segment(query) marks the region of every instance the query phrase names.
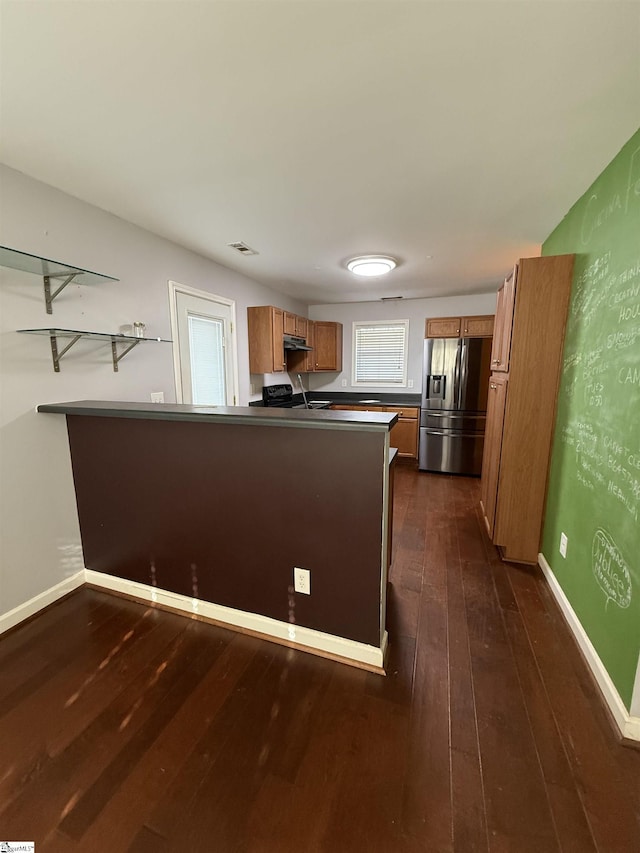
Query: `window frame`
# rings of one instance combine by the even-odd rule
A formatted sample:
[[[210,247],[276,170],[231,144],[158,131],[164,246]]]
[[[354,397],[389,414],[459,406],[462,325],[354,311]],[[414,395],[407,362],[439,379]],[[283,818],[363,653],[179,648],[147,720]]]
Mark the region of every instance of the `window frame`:
[[[408,381],[409,322],[409,319],[395,319],[389,320],[352,321],[352,350],[351,381],[352,387],[369,388],[377,387],[384,388],[406,388]],[[404,331],[404,344],[402,374],[402,382],[387,382],[380,380],[376,381],[358,382],[356,376],[356,360],[357,338],[357,330],[361,328],[371,328],[378,326],[394,326],[403,327]]]

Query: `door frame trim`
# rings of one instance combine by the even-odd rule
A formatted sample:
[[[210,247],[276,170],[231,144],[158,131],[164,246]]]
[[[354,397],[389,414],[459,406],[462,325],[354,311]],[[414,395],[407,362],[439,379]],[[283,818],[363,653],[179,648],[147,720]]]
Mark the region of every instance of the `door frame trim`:
[[[239,398],[237,340],[236,301],[226,297],[206,291],[191,287],[172,280],[168,280],[169,304],[170,319],[173,345],[174,378],[176,399],[177,403],[183,403],[183,390],[182,386],[178,326],[177,297],[179,293],[199,298],[212,303],[229,307],[231,314],[231,347],[227,346],[227,353],[232,358],[233,386],[232,391],[235,405],[239,405]]]

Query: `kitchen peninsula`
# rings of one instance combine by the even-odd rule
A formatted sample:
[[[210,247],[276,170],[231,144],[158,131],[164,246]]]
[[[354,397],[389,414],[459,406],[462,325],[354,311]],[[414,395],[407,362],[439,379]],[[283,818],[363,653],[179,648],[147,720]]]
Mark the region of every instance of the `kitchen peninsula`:
[[[385,612],[390,524],[390,430],[398,418],[396,413],[191,406],[92,401],[39,405],[38,412],[66,415],[87,583],[178,609],[370,669],[382,670],[386,645]],[[295,567],[310,570],[310,595],[293,591],[293,576]]]

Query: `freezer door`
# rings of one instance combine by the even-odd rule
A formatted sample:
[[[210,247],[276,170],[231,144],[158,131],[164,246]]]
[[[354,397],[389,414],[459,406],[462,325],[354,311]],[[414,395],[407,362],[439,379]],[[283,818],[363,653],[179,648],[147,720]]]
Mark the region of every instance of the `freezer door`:
[[[443,411],[421,410],[420,426],[436,430],[452,430],[466,432],[479,432],[484,433],[486,422],[486,415],[483,411],[479,413],[471,412]]]
[[[458,409],[459,380],[461,361],[460,339],[446,338],[426,339],[424,345],[422,408],[427,409]]]
[[[475,432],[460,432],[445,430],[439,430],[420,427],[419,462],[419,470],[480,476],[482,469],[482,461],[484,441],[484,434]]]

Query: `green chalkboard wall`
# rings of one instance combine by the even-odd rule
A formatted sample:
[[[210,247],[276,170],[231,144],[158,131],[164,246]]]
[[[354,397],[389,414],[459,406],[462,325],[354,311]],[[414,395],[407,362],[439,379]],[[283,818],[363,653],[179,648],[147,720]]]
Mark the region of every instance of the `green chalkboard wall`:
[[[577,253],[566,334],[542,551],[609,673],[625,705],[629,710],[640,649],[640,129],[572,209],[543,245],[543,255]],[[566,559],[559,552],[562,533],[568,538]]]

